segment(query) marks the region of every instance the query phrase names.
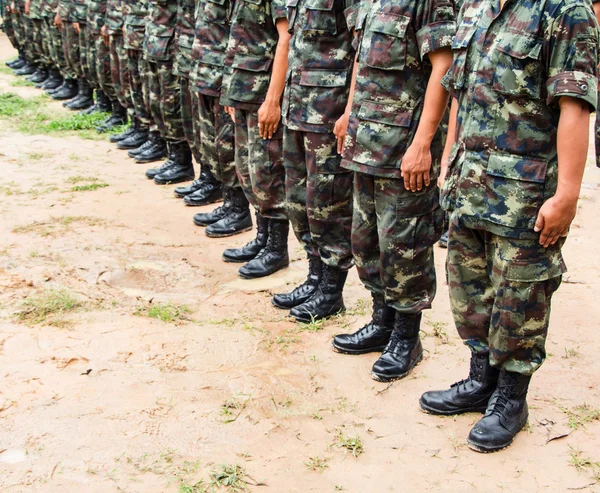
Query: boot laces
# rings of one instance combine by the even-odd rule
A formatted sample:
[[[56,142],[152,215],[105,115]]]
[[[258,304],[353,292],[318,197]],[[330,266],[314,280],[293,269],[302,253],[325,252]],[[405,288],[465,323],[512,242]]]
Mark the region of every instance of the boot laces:
[[[510,399],[517,395],[517,389],[518,381],[516,377],[507,372],[503,375],[502,384],[498,386],[498,390],[494,402],[490,403],[493,406],[490,410],[490,414],[499,416],[503,415],[510,403]]]
[[[479,381],[477,374],[476,369],[481,369],[479,364],[479,360],[476,356],[472,356],[470,363],[470,369],[468,377],[457,382],[451,385],[451,388],[459,387],[459,391],[461,387],[465,390],[467,384],[474,380]]]
[[[404,348],[408,347],[409,341],[405,339],[402,335],[399,330],[394,330],[391,335],[390,340],[383,352],[386,353],[390,353],[394,352],[397,347]]]

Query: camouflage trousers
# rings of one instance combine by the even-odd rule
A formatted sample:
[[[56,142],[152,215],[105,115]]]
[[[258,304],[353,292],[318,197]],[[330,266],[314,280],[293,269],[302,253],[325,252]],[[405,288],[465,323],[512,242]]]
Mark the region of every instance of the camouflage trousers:
[[[359,277],[369,291],[384,296],[387,304],[402,313],[415,314],[430,308],[436,293],[436,276],[433,247],[443,233],[444,212],[439,205],[439,191],[436,185],[417,193],[405,189],[403,180],[385,178],[354,172],[354,204],[352,228],[352,250]]]
[[[23,55],[27,56],[26,44],[25,27],[25,17],[23,13],[17,8],[16,11],[11,13],[11,18],[13,31],[15,40],[19,48]]]
[[[128,55],[127,61],[130,79],[129,81],[132,104],[137,118],[141,125],[150,128],[153,124],[144,97],[144,86],[142,78],[143,68],[144,62],[142,50],[130,50],[126,50]]]
[[[341,157],[337,152],[337,140],[333,134],[325,133],[302,132],[285,128],[284,141],[285,183],[287,207],[287,213],[297,239],[309,256],[318,257],[327,265],[345,270],[351,269],[353,262],[351,246],[352,211],[352,187],[353,173],[340,168]]]
[[[454,213],[450,220],[447,266],[447,276],[452,310],[458,333],[473,352],[490,352],[491,365],[513,372],[530,375],[538,369],[546,357],[545,344],[548,328],[552,296],[561,284],[562,275],[566,270],[561,253],[563,240],[546,249],[535,240],[526,240],[501,237],[485,231],[471,229],[464,226]]]
[[[200,137],[200,151],[201,163],[209,166],[214,176],[226,187],[237,189],[241,188],[236,172],[235,157],[235,135],[234,124],[230,116],[219,103],[219,98],[202,94],[192,91],[192,107],[194,114],[193,121],[196,136]]]
[[[192,96],[190,88],[190,81],[189,77],[179,76],[180,87],[181,109],[182,122],[185,139],[187,142],[197,163],[202,163],[202,160],[200,152],[200,136],[196,132],[197,127],[194,126],[194,111],[192,105]]]
[[[10,4],[3,6],[2,16],[3,18],[3,27],[4,31],[12,45],[16,50],[21,50],[15,32],[14,17],[10,9]]]
[[[98,81],[98,86],[111,102],[116,101],[116,94],[112,79],[110,59],[110,51],[102,36],[100,36],[94,39],[95,46],[96,66],[96,74]]]
[[[600,167],[600,110],[596,112],[595,135],[595,139],[596,159],[596,163],[597,167]],[[599,96],[600,98],[600,94],[599,92]]]
[[[74,79],[80,78],[82,74],[81,67],[80,58],[79,37],[73,26],[73,23],[69,21],[63,21],[63,28],[62,32],[63,48],[66,58],[68,69],[67,77]]]
[[[167,140],[178,142],[185,140],[181,115],[181,103],[179,78],[172,71],[173,65],[172,61],[164,62],[158,62],[146,60],[144,64],[145,69],[142,78],[145,85],[144,95],[146,99],[146,105],[162,137]]]
[[[89,46],[89,36],[87,33],[87,24],[80,22],[80,30],[78,34],[79,45],[80,63],[80,71],[81,69],[80,77],[88,82],[89,82],[91,77],[90,73]]]
[[[110,62],[112,81],[116,96],[121,106],[133,110],[133,106],[130,95],[130,78],[127,51],[124,44],[124,39],[122,34],[110,34]]]
[[[97,51],[98,51],[96,40],[102,37],[100,31],[88,28],[85,31],[86,66],[86,79],[93,89],[100,89],[99,75],[98,71],[99,67]]]
[[[277,220],[287,220],[285,200],[285,173],[283,161],[283,126],[280,124],[272,139],[262,139],[259,134],[257,111],[235,109],[235,162],[237,175],[244,193],[251,205],[265,218]]]

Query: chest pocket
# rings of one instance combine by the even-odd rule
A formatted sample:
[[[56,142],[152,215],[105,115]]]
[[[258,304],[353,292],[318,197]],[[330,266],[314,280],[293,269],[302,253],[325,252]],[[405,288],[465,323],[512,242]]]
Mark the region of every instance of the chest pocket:
[[[337,18],[334,8],[335,0],[306,0],[306,19],[304,29],[305,35],[324,36],[334,36],[338,33]]]
[[[226,24],[228,20],[228,9],[226,3],[227,0],[207,0],[205,7],[204,14],[206,22],[222,24]]]
[[[410,18],[402,15],[384,11],[380,11],[374,16],[368,29],[371,35],[371,39],[366,60],[366,64],[371,67],[382,70],[404,70],[406,63],[407,46],[406,33],[410,22]]]
[[[239,8],[237,12],[237,18],[246,21],[260,25],[266,25],[267,21],[267,11],[264,0],[241,0],[239,3]]]
[[[451,69],[451,83],[454,89],[459,90],[465,87],[466,83],[466,74],[467,56],[469,47],[477,29],[476,25],[461,25],[458,29],[452,44],[453,56],[453,63]]]
[[[490,55],[496,69],[494,73],[493,86],[494,91],[502,94],[540,98],[542,89],[542,65],[540,61],[542,46],[541,40],[527,33],[514,31],[500,34],[496,39],[496,43]]]

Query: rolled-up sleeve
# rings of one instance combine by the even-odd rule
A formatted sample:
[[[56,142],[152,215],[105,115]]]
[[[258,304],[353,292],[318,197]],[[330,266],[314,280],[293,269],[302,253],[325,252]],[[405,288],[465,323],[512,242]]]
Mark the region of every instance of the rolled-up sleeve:
[[[416,35],[421,58],[424,59],[427,54],[440,48],[451,47],[457,29],[454,3],[450,0],[425,0],[419,8],[420,12],[419,19],[419,24]]]

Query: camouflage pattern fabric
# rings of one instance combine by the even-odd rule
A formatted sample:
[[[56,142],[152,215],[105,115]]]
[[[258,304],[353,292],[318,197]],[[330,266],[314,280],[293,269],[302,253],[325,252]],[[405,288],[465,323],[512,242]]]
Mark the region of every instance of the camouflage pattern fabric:
[[[196,4],[195,0],[178,0],[177,24],[175,38],[175,53],[174,70],[175,74],[181,77],[189,78],[193,63],[192,60],[192,48],[194,40],[195,22]]]
[[[195,159],[199,163],[203,163],[200,151],[200,141],[196,132],[196,127],[194,125],[194,112],[192,106],[192,96],[190,88],[190,82],[188,77],[178,77],[180,85],[180,100],[182,124],[184,135]]]
[[[226,54],[230,33],[229,13],[231,9],[230,0],[198,0],[197,5],[195,34],[192,50],[193,65],[190,76],[194,91],[209,96],[220,97]],[[211,103],[211,107],[215,106]]]
[[[12,45],[16,50],[20,50],[20,49],[17,37],[15,34],[15,30],[14,17],[12,13],[10,8],[10,4],[2,5],[2,14],[3,22],[2,26],[4,31]]]
[[[538,369],[546,357],[545,344],[548,328],[552,295],[560,286],[562,274],[567,271],[560,252],[564,239],[545,249],[534,239],[509,238],[485,231],[472,229],[461,222],[457,210],[451,217],[447,263],[447,279],[450,292],[451,305],[457,329],[465,344],[475,352],[489,352],[492,365],[513,372],[530,375]]]
[[[30,18],[30,30],[28,30],[28,48],[32,55],[32,61],[36,63],[43,63],[45,58],[44,56],[43,27],[44,22],[39,14],[34,18]]]
[[[141,125],[150,128],[153,124],[152,120],[149,113],[144,96],[144,86],[142,76],[144,63],[142,50],[134,50],[130,49],[128,52],[128,59],[127,61],[129,70],[131,95],[132,104],[137,118]]]
[[[68,77],[75,79],[81,77],[82,73],[81,68],[80,57],[79,36],[73,26],[73,22],[63,20],[62,41],[63,39],[63,49],[65,53],[68,66]]]
[[[173,62],[156,62],[146,59],[142,79],[145,85],[144,93],[146,98],[146,105],[150,112],[154,123],[164,139],[174,141],[184,141],[185,137],[181,115],[181,99],[179,78],[173,74]]]
[[[596,111],[595,132],[595,142],[596,164],[600,169],[600,111]],[[599,93],[599,100],[600,98],[600,91]]]
[[[63,77],[65,77],[69,70],[63,46],[61,31],[54,24],[54,15],[44,18],[44,40],[46,46],[44,51],[48,53],[50,64],[54,65],[60,72]]]
[[[23,13],[19,7],[17,2],[15,7],[15,12],[11,12],[11,22],[14,36],[16,43],[20,48],[21,54],[26,55],[25,45],[26,41],[25,32],[25,19]]]
[[[105,24],[110,35],[115,34],[122,35],[122,28],[124,23],[123,10],[123,0],[107,0],[106,15],[105,20]]]
[[[284,136],[285,188],[287,207],[287,213],[295,234],[302,246],[309,256],[318,257],[327,265],[345,270],[350,269],[353,264],[350,240],[352,220],[352,186],[353,174],[340,169],[340,157],[337,151],[337,140],[333,134],[295,131],[285,128]]]
[[[427,53],[451,45],[456,28],[453,4],[447,0],[404,1],[394,0],[367,0],[361,3],[356,26],[359,45],[359,65],[353,107],[348,129],[343,165],[347,169],[389,178],[400,178],[402,157],[412,141],[420,120],[424,102],[423,97],[431,71],[431,65]],[[430,147],[433,158],[432,181],[438,176],[443,148],[443,133],[439,128]]]
[[[148,13],[143,46],[145,56],[148,61],[157,62],[167,62],[171,64],[173,55],[175,31],[177,16],[177,2],[162,0],[149,0],[148,5]]]
[[[100,63],[98,59],[98,46],[96,40],[101,38],[101,30],[104,24],[107,4],[107,0],[87,0],[87,10],[85,40],[87,51],[86,59],[87,59],[88,70],[87,79],[90,85],[95,89],[100,89],[100,79],[99,70],[107,70],[106,63]],[[110,70],[110,63],[107,68]]]
[[[195,114],[193,120],[196,134],[200,139],[200,153],[203,164],[207,164],[216,178],[226,187],[237,189],[241,188],[236,172],[235,159],[235,149],[234,124],[230,116],[219,103],[219,98],[192,91],[192,106]]]
[[[462,223],[469,227],[485,230],[501,236],[525,239],[539,239],[534,226],[540,206],[557,191],[558,163],[556,143],[559,114],[558,98],[568,96],[587,102],[593,112],[597,99],[597,59],[598,39],[597,24],[589,4],[583,1],[548,0],[541,5],[532,0],[507,3],[501,13],[497,14],[489,2],[465,2],[462,9],[457,34],[453,43],[454,61],[446,84],[459,100],[459,110],[457,128],[459,137],[443,188],[442,205],[449,211],[455,210]]]
[[[344,12],[346,8],[349,16],[354,19],[357,8],[358,0],[337,1],[333,0],[289,0],[288,7],[289,30],[291,34],[289,64],[286,87],[282,106],[283,122],[289,129],[311,132],[332,132],[336,121],[342,116],[346,107],[354,57],[352,26],[348,27]]]
[[[127,50],[142,50],[145,33],[146,23],[146,18],[148,11],[147,1],[130,0],[126,0],[123,7],[125,46]]]
[[[102,36],[98,36],[95,40],[96,72],[98,79],[98,83],[99,87],[105,94],[111,102],[115,101],[117,98],[116,92],[112,78],[110,58],[110,50]]]
[[[110,42],[109,46],[110,52],[110,62],[112,82],[115,89],[116,96],[121,106],[125,108],[133,108],[132,101],[130,95],[130,79],[127,50],[125,49],[123,31],[117,30],[110,33]]]
[[[271,139],[264,139],[259,135],[257,111],[235,109],[235,141],[236,145],[235,156],[236,169],[239,181],[246,197],[252,206],[265,218],[277,220],[287,220],[285,200],[285,175],[282,150],[283,126],[280,125]]]
[[[89,43],[90,37],[88,31],[86,22],[79,22],[80,29],[78,37],[79,41],[80,58],[81,72],[81,77],[89,82],[92,77],[92,69],[95,73],[95,67],[90,65],[89,54],[90,54]]]
[[[264,101],[270,83],[272,66],[278,39],[278,33],[276,27],[276,21],[287,17],[286,5],[283,0],[232,0],[232,7],[230,36],[227,48],[221,95],[221,105],[237,108],[256,111]]]
[[[417,193],[405,189],[403,180],[378,177],[362,173],[354,173],[354,206],[352,230],[352,248],[355,262],[360,279],[368,290],[384,297],[387,305],[402,313],[415,314],[430,308],[436,293],[436,277],[433,247],[443,233],[444,213],[439,204],[439,189],[435,184]]]

